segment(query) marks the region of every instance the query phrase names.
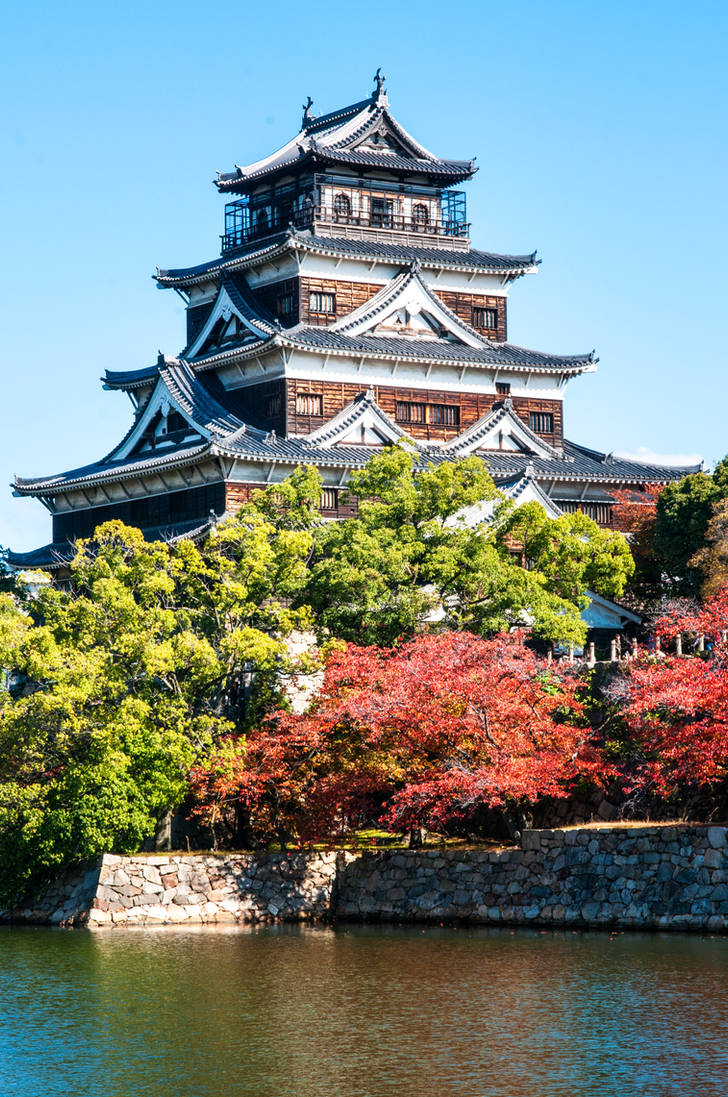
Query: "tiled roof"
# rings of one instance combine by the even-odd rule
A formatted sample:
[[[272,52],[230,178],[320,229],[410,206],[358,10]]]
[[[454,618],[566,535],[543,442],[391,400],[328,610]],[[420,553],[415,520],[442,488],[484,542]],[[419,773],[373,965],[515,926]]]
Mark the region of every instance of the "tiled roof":
[[[431,160],[409,157],[388,152],[375,152],[367,150],[332,150],[316,146],[309,154],[314,161],[322,160],[328,163],[356,167],[365,167],[411,175],[422,174],[434,177],[441,177],[443,182],[454,183],[468,178],[474,174],[475,169],[473,161],[447,160]]]
[[[8,552],[8,562],[13,568],[22,569],[39,568],[50,571],[66,566],[73,560],[76,550],[75,543],[68,541],[51,543],[34,550],[26,552]],[[142,531],[145,539],[150,542],[155,541],[163,541],[173,543],[183,539],[199,540],[209,532],[213,523],[209,520],[201,522],[197,519],[187,521],[165,526],[156,526]]]
[[[565,440],[564,447],[564,456],[560,458],[543,458],[512,452],[482,452],[478,454],[484,458],[495,480],[511,476],[522,471],[530,464],[536,479],[540,481],[572,482],[597,482],[618,484],[627,482],[648,483],[675,480],[698,470],[698,466],[682,467],[654,465],[614,458],[609,455],[587,449]]]
[[[102,381],[105,389],[111,389],[128,390],[143,386],[155,381],[159,374],[159,366],[155,365],[134,370],[120,371],[106,370]]]
[[[273,153],[247,166],[237,166],[234,172],[219,174],[216,184],[221,191],[244,191],[253,181],[307,161],[320,161],[406,173],[436,175],[450,182],[468,178],[476,171],[472,161],[444,160],[436,156],[416,141],[396,120],[390,112],[386,95],[380,90],[370,98],[333,112],[318,119],[306,117],[298,134]],[[378,141],[380,134],[393,141],[396,148],[383,142],[381,151],[362,148],[362,142],[375,134]]]
[[[15,495],[50,495],[57,494],[71,487],[78,487],[98,481],[119,480],[141,476],[158,468],[189,464],[198,460],[210,450],[210,442],[177,446],[161,452],[140,454],[115,462],[106,459],[50,476],[31,478],[16,477],[13,486]]]
[[[301,348],[376,358],[395,358],[442,363],[457,362],[474,365],[507,367],[526,371],[536,369],[562,373],[577,373],[589,371],[597,360],[593,352],[580,355],[554,355],[507,343],[493,343],[480,349],[441,339],[416,338],[404,336],[386,336],[364,335],[355,337],[325,328],[301,326],[284,331],[281,337],[282,344]]]
[[[401,243],[380,242],[373,239],[359,239],[318,235],[305,230],[295,232],[280,233],[261,244],[253,241],[245,251],[229,256],[225,256],[188,268],[158,270],[156,280],[163,287],[192,283],[208,276],[253,266],[267,259],[292,250],[299,250],[336,257],[348,257],[397,263],[406,263],[419,260],[423,268],[519,274],[535,269],[540,261],[536,259],[536,252],[520,255],[504,255],[473,249],[465,251],[440,247],[418,246]]]

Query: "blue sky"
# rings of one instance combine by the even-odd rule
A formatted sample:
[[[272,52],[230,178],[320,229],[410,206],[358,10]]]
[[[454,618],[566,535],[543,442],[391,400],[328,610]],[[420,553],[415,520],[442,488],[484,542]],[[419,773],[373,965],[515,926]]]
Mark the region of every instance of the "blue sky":
[[[0,93],[5,110],[0,134],[2,235],[2,432],[0,482],[74,467],[104,455],[128,427],[131,406],[123,395],[103,392],[97,380],[105,368],[139,368],[183,345],[183,304],[174,293],[156,291],[151,275],[156,267],[191,265],[217,255],[225,202],[211,184],[214,172],[257,159],[294,134],[308,93],[319,114],[368,95],[377,65],[385,70],[393,112],[420,141],[442,155],[478,158],[480,170],[467,190],[474,245],[488,250],[522,252],[537,248],[543,263],[538,276],[521,279],[510,293],[509,337],[515,342],[562,354],[597,349],[599,372],[573,381],[566,392],[566,431],[573,440],[615,452],[703,456],[711,464],[728,452],[723,324],[728,246],[725,194],[728,6],[723,2],[569,2],[565,0],[471,0],[354,6],[339,2],[213,5],[185,1],[104,5],[68,2],[13,5],[4,12]],[[0,490],[0,544],[22,550],[49,541],[50,520],[38,501],[12,499],[10,487]]]

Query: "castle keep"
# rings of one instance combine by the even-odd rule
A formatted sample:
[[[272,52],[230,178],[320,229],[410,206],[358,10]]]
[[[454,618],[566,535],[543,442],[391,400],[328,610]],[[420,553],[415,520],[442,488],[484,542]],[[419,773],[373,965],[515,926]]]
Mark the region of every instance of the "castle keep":
[[[64,567],[73,552],[72,543],[112,517],[140,527],[150,539],[202,535],[215,519],[238,508],[256,489],[284,479],[297,465],[315,465],[323,476],[322,514],[335,519],[353,512],[342,491],[351,470],[364,465],[375,449],[409,438],[421,465],[477,454],[482,457],[500,488],[517,499],[538,498],[552,514],[580,509],[605,526],[612,524],[612,492],[675,478],[693,470],[658,467],[612,457],[568,440],[564,434],[563,394],[570,379],[596,369],[595,353],[564,355],[529,349],[508,341],[507,298],[511,284],[539,269],[535,254],[501,255],[472,248],[463,185],[476,173],[473,161],[444,159],[422,147],[394,118],[379,71],[371,97],[317,118],[306,103],[300,131],[276,153],[217,177],[216,188],[228,198],[220,256],[196,266],[157,271],[157,285],[181,293],[188,307],[185,349],[138,370],[106,372],[103,385],[129,394],[136,409],[128,432],[101,460],[61,474],[14,481],[15,494],[41,498],[53,516],[52,542],[41,549],[9,557],[16,566]]]

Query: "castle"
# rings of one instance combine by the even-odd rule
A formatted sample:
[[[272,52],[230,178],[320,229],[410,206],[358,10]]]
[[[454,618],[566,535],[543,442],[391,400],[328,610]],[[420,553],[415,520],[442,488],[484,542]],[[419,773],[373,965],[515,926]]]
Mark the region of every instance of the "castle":
[[[324,480],[320,512],[333,519],[350,515],[357,505],[341,491],[351,470],[362,467],[377,448],[408,439],[421,465],[480,455],[503,492],[519,500],[538,498],[552,515],[580,509],[604,526],[611,526],[614,489],[636,491],[695,470],[652,466],[598,452],[564,437],[564,388],[573,377],[596,370],[595,353],[564,355],[529,349],[508,341],[507,300],[511,283],[538,270],[536,255],[501,255],[472,248],[463,185],[476,171],[473,161],[444,159],[427,150],[402,127],[391,112],[383,77],[377,72],[373,94],[361,101],[317,118],[306,103],[299,132],[279,150],[254,163],[217,176],[216,188],[228,198],[220,256],[196,266],[157,271],[157,285],[177,291],[187,303],[185,349],[137,370],[105,372],[104,388],[126,392],[136,408],[128,431],[101,461],[51,476],[15,480],[14,494],[40,498],[52,514],[52,542],[30,553],[10,553],[14,566],[63,570],[73,553],[73,542],[112,517],[141,528],[149,539],[202,536],[220,516],[235,511],[257,489],[284,479],[297,465],[315,465]]]

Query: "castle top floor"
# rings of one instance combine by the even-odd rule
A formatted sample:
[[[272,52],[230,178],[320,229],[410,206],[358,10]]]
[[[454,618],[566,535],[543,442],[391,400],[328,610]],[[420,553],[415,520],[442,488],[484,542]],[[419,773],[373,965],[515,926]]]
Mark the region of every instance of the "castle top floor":
[[[466,250],[469,245],[465,195],[452,187],[470,178],[476,170],[473,161],[442,159],[421,145],[396,120],[390,110],[382,76],[377,71],[374,92],[369,98],[318,118],[311,113],[311,97],[305,105],[300,132],[276,152],[252,164],[218,176],[216,184],[221,193],[242,196],[227,205],[222,252],[229,252],[292,226],[341,237],[372,238],[394,241],[415,235],[423,244],[441,245],[444,238],[450,248]]]

